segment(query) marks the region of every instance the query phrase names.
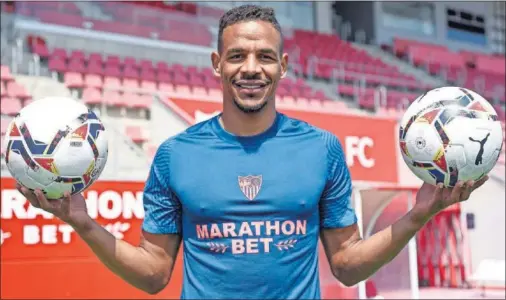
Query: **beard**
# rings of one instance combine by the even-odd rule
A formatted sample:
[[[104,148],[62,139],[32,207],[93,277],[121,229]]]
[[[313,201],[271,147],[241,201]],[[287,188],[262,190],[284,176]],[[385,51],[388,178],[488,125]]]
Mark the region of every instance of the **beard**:
[[[257,113],[263,110],[264,108],[267,104],[269,100],[267,98],[266,100],[252,106],[246,106],[242,104],[241,104],[234,96],[233,101],[236,107],[244,113],[249,114]]]

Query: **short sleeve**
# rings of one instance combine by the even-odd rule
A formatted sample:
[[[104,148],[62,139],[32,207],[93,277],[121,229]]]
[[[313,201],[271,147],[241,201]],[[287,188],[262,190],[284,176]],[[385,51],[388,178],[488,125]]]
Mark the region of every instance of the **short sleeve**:
[[[320,226],[323,228],[340,228],[349,226],[357,222],[357,218],[353,208],[351,199],[352,193],[352,183],[350,173],[346,163],[341,145],[337,137],[329,132],[323,132],[323,137],[325,141],[327,152],[327,182],[324,191],[320,200]]]
[[[176,234],[181,233],[181,205],[175,194],[172,192],[169,181],[170,177],[170,161],[172,142],[167,140],[159,148],[156,153],[152,163],[147,181],[145,185],[143,196],[143,203],[145,214],[142,227],[144,231],[155,234]]]

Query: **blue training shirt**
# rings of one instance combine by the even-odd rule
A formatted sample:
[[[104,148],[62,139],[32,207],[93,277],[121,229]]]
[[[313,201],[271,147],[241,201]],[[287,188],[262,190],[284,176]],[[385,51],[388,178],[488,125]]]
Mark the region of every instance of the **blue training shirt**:
[[[224,130],[216,117],[195,125],[162,143],[156,153],[144,191],[145,218],[142,229],[153,234],[181,234],[183,243],[184,273],[182,299],[222,298],[234,299],[320,299],[318,260],[318,241],[320,228],[336,228],[350,226],[356,222],[356,216],[350,202],[352,188],[350,176],[339,141],[333,134],[277,112],[276,120],[268,130],[261,134],[249,137],[237,137]]]

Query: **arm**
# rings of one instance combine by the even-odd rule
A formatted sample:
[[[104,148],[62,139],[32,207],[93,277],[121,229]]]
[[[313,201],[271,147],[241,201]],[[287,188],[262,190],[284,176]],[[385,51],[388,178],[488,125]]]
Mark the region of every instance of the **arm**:
[[[85,241],[99,259],[114,273],[133,286],[150,294],[155,294],[162,290],[169,282],[178,251],[181,239],[179,235],[174,234],[160,235],[153,234],[143,231],[139,246],[134,246],[124,241],[117,239],[110,233],[94,221],[90,219],[90,221],[80,228],[75,228],[80,237]]]
[[[472,191],[478,188],[486,182],[488,175],[476,182],[470,181],[466,183],[458,182],[455,188],[443,188],[441,184],[435,186],[424,183],[417,194],[416,203],[413,209],[390,226],[376,233],[365,240],[361,238],[356,221],[356,217],[351,204],[352,186],[349,171],[345,163],[341,148],[337,139],[328,138],[327,146],[329,150],[329,166],[327,186],[320,201],[321,223],[321,239],[334,276],[345,285],[351,286],[366,279],[399,254],[399,253],[432,216],[449,206],[468,199]]]
[[[135,247],[121,240],[116,239],[98,224],[94,222],[86,222],[86,226],[75,229],[99,258],[109,269],[132,285],[151,294],[159,293],[169,282],[177,255],[181,240],[181,209],[180,202],[170,188],[170,159],[171,141],[162,144],[155,155],[143,193],[143,202],[145,213],[143,228],[140,244]]]
[[[423,225],[412,220],[410,214],[407,214],[392,225],[364,240],[360,236],[357,224],[342,228],[323,229],[321,235],[322,242],[334,276],[340,281],[347,286],[351,286],[366,279],[372,275],[383,266],[396,257],[409,241]]]
[[[392,226],[378,233],[366,240],[362,240],[356,223],[357,219],[351,202],[352,188],[351,177],[346,163],[341,145],[335,136],[329,134],[325,139],[328,153],[327,158],[328,162],[327,184],[320,200],[320,212],[321,240],[333,274],[338,280],[347,286],[351,286],[367,278],[396,256],[421,226],[412,222],[409,215],[401,219]]]
[[[170,188],[169,176],[170,154],[166,142],[159,149],[154,159],[144,191],[143,201],[145,212],[142,235],[139,246],[134,246],[124,241],[117,239],[89,216],[86,207],[86,201],[80,193],[72,196],[67,192],[63,199],[48,201],[39,189],[32,193],[27,189],[18,185],[17,187],[33,205],[51,213],[63,221],[71,225],[97,256],[110,270],[130,284],[151,294],[161,291],[169,281],[181,241],[181,207],[179,201]]]

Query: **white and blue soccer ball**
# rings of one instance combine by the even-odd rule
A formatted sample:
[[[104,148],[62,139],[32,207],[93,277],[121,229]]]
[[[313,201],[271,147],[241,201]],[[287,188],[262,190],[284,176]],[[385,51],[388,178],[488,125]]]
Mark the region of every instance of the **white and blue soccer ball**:
[[[412,103],[404,114],[400,124],[399,135],[400,146],[403,159],[412,172],[423,181],[434,185],[441,182],[447,187],[455,185],[457,181],[477,180],[488,174],[494,167],[499,157],[503,143],[503,130],[496,112],[490,103],[479,94],[468,89],[457,87],[444,87],[431,90],[420,96]]]
[[[34,101],[25,107],[13,118],[6,132],[5,142],[6,146],[5,162],[10,173],[20,184],[32,190],[38,188],[42,190],[48,199],[57,199],[62,197],[64,192],[68,191],[74,194],[82,192],[98,179],[106,164],[108,155],[108,140],[105,128],[101,121],[94,112],[90,110],[83,104],[71,98],[63,97],[49,97]]]

